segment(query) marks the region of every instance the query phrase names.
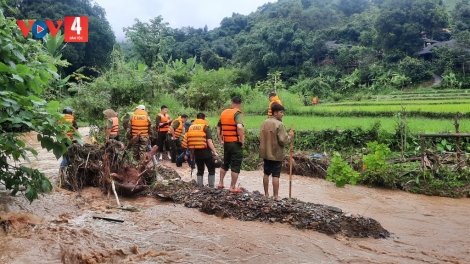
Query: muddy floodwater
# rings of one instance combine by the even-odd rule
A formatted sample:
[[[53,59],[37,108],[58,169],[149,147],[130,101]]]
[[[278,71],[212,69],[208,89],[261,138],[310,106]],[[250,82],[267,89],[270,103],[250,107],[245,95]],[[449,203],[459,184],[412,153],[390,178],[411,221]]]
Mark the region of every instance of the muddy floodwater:
[[[103,195],[98,188],[86,188],[78,194],[55,187],[52,193],[42,196],[31,204],[19,194],[13,198],[4,190],[0,190],[0,219],[21,219],[9,227],[7,231],[0,230],[0,263],[234,263],[457,263],[470,263],[470,200],[415,195],[401,191],[384,190],[359,186],[349,186],[337,189],[332,182],[294,175],[292,185],[293,197],[309,202],[331,205],[351,213],[373,218],[393,235],[386,239],[333,237],[311,230],[298,230],[288,224],[257,222],[244,222],[233,219],[223,219],[168,202],[161,202],[152,197],[120,198],[121,204],[141,208],[139,213],[106,208],[117,205],[114,197]],[[57,187],[59,162],[51,153],[40,150],[39,160],[32,162],[32,166],[38,168],[46,174]],[[240,186],[250,190],[262,190],[262,171],[242,171],[239,178]],[[288,175],[282,174],[280,196],[288,197]],[[191,180],[189,167],[185,163],[182,168],[176,168],[184,180]],[[93,219],[93,216],[112,218],[125,221],[121,223]],[[40,149],[33,134],[27,134],[31,146]],[[225,186],[229,185],[230,177],[225,178]],[[82,129],[82,134],[86,135],[87,131]]]

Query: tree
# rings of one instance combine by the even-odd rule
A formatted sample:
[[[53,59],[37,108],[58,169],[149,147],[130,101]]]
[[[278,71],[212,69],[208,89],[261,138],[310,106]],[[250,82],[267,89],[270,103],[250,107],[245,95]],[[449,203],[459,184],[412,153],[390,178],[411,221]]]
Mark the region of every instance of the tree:
[[[437,0],[395,0],[384,3],[375,24],[375,28],[377,32],[377,40],[382,48],[387,52],[395,50],[394,54],[413,55],[422,47],[422,40],[419,32],[426,32],[428,37],[432,38],[434,32],[441,30],[448,25],[448,15],[441,1]]]
[[[47,102],[40,98],[45,88],[58,79],[57,68],[53,65],[54,59],[47,54],[39,41],[25,39],[16,24],[15,20],[7,20],[0,9],[0,40],[2,44],[0,49],[0,182],[14,195],[19,192],[21,186],[26,187],[24,195],[31,202],[38,197],[38,193],[48,192],[53,188],[47,177],[36,169],[29,168],[23,164],[30,161],[29,156],[37,157],[38,152],[24,142],[22,132],[36,131],[38,140],[45,149],[52,150],[57,159],[66,151],[65,143],[71,144],[71,140],[62,132],[69,129],[71,124],[66,122],[56,111],[59,106],[58,102]]]
[[[361,13],[366,9],[368,8],[370,4],[370,0],[340,0],[338,4],[338,9],[343,12],[346,16],[350,16],[353,14],[357,13]]]
[[[470,63],[470,32],[468,31],[461,31],[455,35],[455,42],[454,53],[457,59],[456,60],[460,63],[462,70],[462,74],[465,79],[466,71],[468,71],[465,66]]]
[[[462,0],[457,3],[456,4],[454,9],[452,13],[453,20],[455,24],[455,30],[458,31],[466,31],[470,30],[470,4],[468,0]]]
[[[152,67],[157,60],[157,56],[161,56],[165,61],[175,39],[169,35],[169,24],[163,21],[162,15],[153,19],[150,19],[150,24],[141,22],[137,19],[134,19],[136,23],[132,26],[123,29],[127,38],[132,44],[134,49],[140,56],[147,66]]]
[[[217,70],[223,66],[223,62],[221,58],[211,50],[207,49],[207,50],[202,51],[201,56],[201,63],[206,70],[210,70],[212,69]]]

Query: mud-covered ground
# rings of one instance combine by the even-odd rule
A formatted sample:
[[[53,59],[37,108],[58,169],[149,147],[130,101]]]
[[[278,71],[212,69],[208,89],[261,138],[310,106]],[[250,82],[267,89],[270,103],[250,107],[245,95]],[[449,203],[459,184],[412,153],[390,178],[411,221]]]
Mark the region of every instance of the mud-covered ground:
[[[242,221],[210,215],[172,202],[158,201],[155,197],[121,198],[123,206],[140,208],[139,213],[111,208],[116,205],[115,197],[103,195],[98,188],[87,188],[78,193],[56,188],[51,194],[47,194],[31,204],[22,196],[10,197],[6,191],[0,191],[0,218],[13,220],[6,231],[0,231],[0,263],[165,263],[169,262],[184,263],[232,263],[236,262],[257,263],[470,263],[470,239],[469,220],[470,204],[467,199],[455,199],[414,195],[406,192],[375,189],[359,186],[347,186],[343,188],[336,188],[333,183],[318,179],[299,176],[293,176],[293,197],[315,204],[324,204],[341,209],[346,214],[373,218],[392,234],[388,239],[360,238],[349,238],[340,234],[332,236],[306,229],[297,229],[291,225],[277,222]],[[38,160],[31,164],[46,173],[53,183],[57,184],[59,163],[52,154],[41,150]],[[248,172],[242,171],[239,180],[240,186],[252,191],[262,189],[262,175],[260,171]],[[282,174],[280,196],[288,197],[288,175]],[[185,163],[182,168],[176,168],[184,180],[191,180],[190,170]],[[122,223],[93,219],[94,216],[123,220]],[[31,145],[38,148],[34,135],[29,135]],[[224,181],[227,187],[230,179],[229,175]],[[82,134],[86,134],[86,130],[81,129]]]

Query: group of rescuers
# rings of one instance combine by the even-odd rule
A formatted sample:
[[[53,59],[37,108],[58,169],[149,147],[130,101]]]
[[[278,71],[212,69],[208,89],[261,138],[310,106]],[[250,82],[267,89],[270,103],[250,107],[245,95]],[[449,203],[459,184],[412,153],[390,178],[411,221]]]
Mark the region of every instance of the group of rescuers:
[[[205,165],[208,170],[208,187],[215,187],[215,170],[218,163],[220,167],[220,176],[217,188],[224,189],[224,178],[228,170],[231,169],[231,181],[229,189],[229,193],[243,193],[236,185],[241,168],[243,156],[243,148],[245,143],[244,126],[244,116],[241,110],[242,106],[242,101],[240,97],[236,96],[232,98],[230,108],[223,110],[217,125],[217,137],[223,145],[224,153],[223,164],[214,146],[211,129],[204,113],[198,113],[195,120],[188,121],[188,117],[185,113],[173,120],[168,113],[168,109],[165,105],[161,107],[161,111],[156,117],[156,124],[157,142],[159,154],[159,160],[162,160],[164,146],[168,154],[168,158],[179,167],[186,159],[192,168],[197,167],[197,184],[202,187]],[[284,114],[284,108],[281,101],[275,92],[269,94],[268,118],[261,124],[260,137],[259,155],[264,161],[263,170],[264,174],[263,181],[265,196],[269,198],[269,176],[272,176],[273,198],[278,200],[279,181],[284,153],[284,147],[288,145],[295,135],[293,130],[288,132],[282,121]],[[127,132],[128,139],[133,141],[133,150],[135,159],[140,160],[152,144],[150,137],[152,133],[152,125],[150,116],[146,111],[144,105],[138,105],[129,119],[124,121],[123,125]],[[109,108],[102,113],[108,117],[106,129],[107,136],[106,140],[112,139],[119,140],[119,122],[116,112]],[[68,133],[73,134],[73,130],[78,129],[70,108],[65,108],[64,113],[64,119],[74,125]]]

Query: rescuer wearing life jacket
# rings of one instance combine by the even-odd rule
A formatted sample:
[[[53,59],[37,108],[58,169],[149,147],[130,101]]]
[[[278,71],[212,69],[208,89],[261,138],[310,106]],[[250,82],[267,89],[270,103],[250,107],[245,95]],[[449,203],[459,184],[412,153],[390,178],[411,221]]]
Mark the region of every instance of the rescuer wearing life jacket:
[[[168,107],[164,105],[162,106],[161,107],[161,113],[157,114],[156,119],[157,141],[158,149],[160,153],[159,161],[160,160],[162,160],[162,155],[164,146],[168,154],[168,158],[171,159],[170,152],[170,148],[168,138],[168,133],[170,125],[172,121],[171,117],[170,116],[167,112],[168,112]]]
[[[318,102],[318,97],[314,96],[313,98],[312,96],[312,105],[314,105],[315,106]]]
[[[214,187],[215,179],[215,171],[214,156],[218,158],[218,154],[215,149],[212,139],[211,130],[208,123],[205,119],[205,113],[198,113],[197,118],[194,122],[189,128],[187,132],[185,137],[186,141],[185,144],[189,148],[191,152],[191,156],[195,161],[197,168],[197,182],[198,186],[202,187],[203,183],[204,167],[207,166],[208,172],[208,183],[209,187]]]
[[[145,110],[145,105],[138,105],[130,119],[130,124],[128,133],[132,134],[132,139],[136,138],[133,147],[134,156],[135,160],[139,161],[145,155],[147,148],[149,144],[151,132],[151,122],[150,118],[148,114]]]
[[[171,151],[171,161],[172,163],[176,163],[177,158],[183,151],[181,144],[181,140],[180,139],[183,133],[184,129],[184,124],[187,120],[188,116],[185,114],[183,114],[176,119],[172,121],[168,132],[171,137],[170,145]]]
[[[117,116],[117,113],[112,109],[108,109],[104,111],[103,110],[103,114],[107,116],[108,119],[106,125],[106,134],[107,134],[106,139],[107,143],[110,139],[118,140],[119,142],[119,133],[118,135],[119,129],[119,120]]]
[[[240,97],[236,96],[232,98],[231,108],[225,110],[221,113],[217,128],[217,135],[221,143],[223,143],[224,149],[224,161],[220,170],[220,178],[218,188],[223,190],[224,186],[224,178],[227,171],[231,168],[231,176],[230,193],[242,193],[243,191],[235,186],[236,184],[241,167],[243,156],[243,149],[245,138],[244,134],[243,115],[241,111],[242,101]]]
[[[71,123],[71,125],[69,129],[65,132],[72,142],[73,143],[77,142],[75,138],[73,137],[76,130],[78,130],[78,126],[76,122],[74,115],[73,117],[73,113],[72,109],[67,107],[63,109],[63,113],[62,116],[65,120],[67,122]],[[67,166],[67,162],[65,157],[63,154],[63,158],[60,166],[63,167]],[[66,146],[67,148],[71,145],[67,143],[66,142]]]
[[[277,103],[281,105],[282,107],[282,103],[280,99],[276,93],[275,92],[271,92],[269,95],[269,100],[270,102],[268,108],[268,113],[267,111],[268,118],[272,116],[272,112],[271,108],[273,104],[273,103]]]

